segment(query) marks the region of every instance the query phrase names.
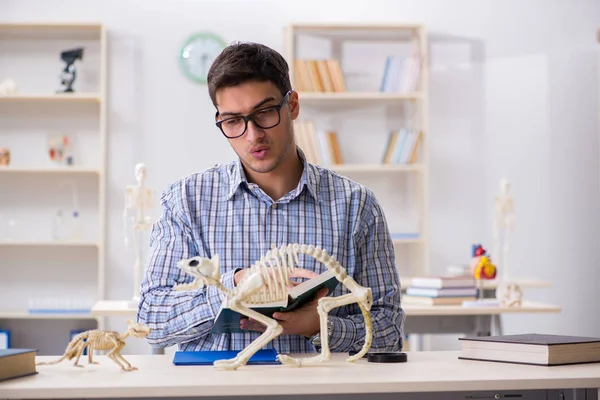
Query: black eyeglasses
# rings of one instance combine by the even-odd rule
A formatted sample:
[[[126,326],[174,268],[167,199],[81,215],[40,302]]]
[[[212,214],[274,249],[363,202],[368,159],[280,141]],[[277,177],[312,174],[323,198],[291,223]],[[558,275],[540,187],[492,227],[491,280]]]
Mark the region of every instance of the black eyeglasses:
[[[258,127],[262,129],[269,129],[278,125],[281,121],[280,112],[281,109],[289,99],[290,91],[288,91],[281,101],[279,105],[272,106],[261,109],[245,116],[236,116],[222,120],[216,122],[216,126],[220,129],[224,136],[230,139],[241,137],[247,131],[248,123],[250,120]],[[218,118],[218,110],[215,117]]]

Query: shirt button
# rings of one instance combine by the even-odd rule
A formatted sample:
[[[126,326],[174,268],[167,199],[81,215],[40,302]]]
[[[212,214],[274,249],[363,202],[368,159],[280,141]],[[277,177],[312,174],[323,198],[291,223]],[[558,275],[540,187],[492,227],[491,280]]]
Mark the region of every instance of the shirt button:
[[[277,204],[275,203],[273,203],[271,207],[272,209],[276,209],[277,208]]]

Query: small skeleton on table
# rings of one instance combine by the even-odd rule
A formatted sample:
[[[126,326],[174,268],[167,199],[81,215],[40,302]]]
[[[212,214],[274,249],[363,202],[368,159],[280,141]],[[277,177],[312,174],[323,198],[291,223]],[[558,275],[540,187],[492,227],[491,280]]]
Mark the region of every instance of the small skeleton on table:
[[[500,194],[496,196],[494,206],[493,233],[494,253],[496,264],[503,274],[503,278],[496,291],[496,297],[500,302],[501,305],[511,307],[520,306],[522,294],[519,286],[513,282],[509,282],[509,265],[508,261],[510,238],[514,228],[515,211],[514,206],[514,198],[509,194],[510,186],[510,182],[506,179],[500,179]]]
[[[151,229],[152,225],[151,217],[149,213],[153,208],[154,198],[154,194],[152,190],[143,186],[147,175],[147,169],[145,164],[140,163],[135,166],[135,175],[137,184],[128,186],[126,188],[124,217],[125,227],[125,240],[128,245],[128,233],[127,235],[128,222],[131,222],[134,247],[136,257],[134,262],[133,281],[133,294],[132,303],[137,304],[139,301],[139,293],[141,284],[142,248],[142,233]],[[128,220],[128,210],[134,211],[133,215]]]
[[[126,345],[125,339],[131,336],[139,338],[144,338],[150,333],[151,329],[145,325],[128,320],[128,329],[123,333],[112,331],[96,330],[91,330],[80,333],[69,342],[63,355],[58,359],[54,361],[44,362],[40,362],[35,365],[44,365],[57,364],[66,359],[70,360],[75,359],[74,366],[79,367],[84,367],[79,364],[79,359],[87,347],[88,353],[88,364],[99,364],[93,361],[93,350],[101,350],[110,351],[105,355],[118,364],[121,369],[125,371],[132,371],[138,369],[133,366],[121,355],[121,351]]]
[[[214,285],[226,295],[223,304],[231,309],[257,321],[266,326],[266,330],[254,341],[239,353],[235,358],[215,361],[214,366],[218,369],[234,370],[245,364],[255,353],[282,333],[283,329],[278,321],[251,309],[251,305],[266,303],[287,298],[287,287],[291,276],[296,269],[294,265],[299,265],[299,254],[304,254],[312,257],[327,267],[350,293],[337,297],[323,297],[319,299],[317,309],[320,319],[321,352],[318,356],[303,358],[295,358],[285,355],[277,356],[282,364],[297,366],[315,364],[329,360],[331,356],[328,342],[327,321],[328,314],[332,309],[357,302],[365,321],[365,341],[360,352],[346,359],[350,362],[360,359],[366,354],[372,343],[372,320],[370,312],[373,301],[371,289],[360,285],[352,278],[335,258],[319,247],[295,244],[289,244],[273,248],[251,266],[236,288],[231,290],[223,286],[220,281],[220,267],[218,254],[211,258],[197,257],[181,260],[178,265],[184,271],[195,278],[191,283],[176,285],[174,290],[195,290],[205,285]]]

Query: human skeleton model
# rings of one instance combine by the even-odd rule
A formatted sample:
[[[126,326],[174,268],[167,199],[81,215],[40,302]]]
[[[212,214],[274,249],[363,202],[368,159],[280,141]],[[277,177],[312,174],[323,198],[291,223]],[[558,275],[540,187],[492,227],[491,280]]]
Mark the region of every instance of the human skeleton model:
[[[513,307],[521,305],[521,290],[517,284],[508,282],[509,276],[509,267],[508,258],[510,241],[510,237],[513,231],[515,215],[514,214],[514,198],[509,194],[510,184],[507,179],[501,179],[500,184],[500,193],[495,199],[495,204],[493,224],[493,231],[494,255],[496,260],[496,264],[503,273],[503,280],[499,285],[496,292],[496,298],[500,301],[501,305]]]
[[[79,360],[86,347],[88,351],[88,364],[99,364],[93,361],[93,350],[101,350],[110,351],[105,355],[120,366],[122,370],[127,371],[138,370],[133,366],[121,355],[121,351],[126,345],[125,341],[130,335],[139,338],[144,338],[150,333],[151,329],[145,325],[128,320],[128,330],[122,334],[114,331],[91,330],[80,333],[68,343],[65,353],[58,359],[54,361],[44,362],[40,362],[35,365],[44,365],[57,364],[66,359],[71,360],[75,358],[74,366],[83,367],[83,365],[79,365]]]
[[[324,297],[319,299],[317,309],[320,319],[321,353],[317,356],[305,358],[293,358],[286,355],[279,355],[278,359],[283,364],[299,366],[314,364],[329,360],[331,356],[328,342],[327,321],[328,314],[332,309],[357,302],[361,310],[365,321],[365,342],[360,352],[346,359],[349,362],[362,358],[372,345],[372,322],[370,311],[373,302],[371,289],[360,285],[352,278],[336,259],[321,248],[310,245],[289,244],[278,247],[273,246],[267,253],[251,266],[236,288],[232,290],[225,288],[220,281],[220,268],[218,254],[209,259],[197,256],[179,261],[179,268],[195,278],[191,283],[176,285],[175,290],[195,290],[205,285],[214,285],[226,295],[223,305],[265,325],[266,329],[259,337],[232,359],[215,361],[214,366],[218,369],[234,370],[245,364],[255,353],[282,333],[283,329],[277,320],[254,311],[250,306],[280,300],[287,298],[286,288],[289,284],[289,279],[299,262],[298,255],[303,254],[309,255],[326,266],[351,293],[336,297]]]
[[[139,301],[139,293],[141,282],[142,249],[141,244],[142,238],[141,236],[143,231],[148,231],[152,226],[151,216],[147,214],[153,207],[154,196],[152,190],[145,187],[144,183],[147,173],[146,165],[140,163],[135,166],[135,173],[137,184],[126,187],[124,219],[125,225],[125,236],[126,244],[128,243],[127,236],[127,228],[128,222],[132,223],[133,238],[136,257],[134,264],[133,283],[133,295],[132,302],[137,304]],[[130,220],[128,220],[128,210],[132,210],[134,213]]]

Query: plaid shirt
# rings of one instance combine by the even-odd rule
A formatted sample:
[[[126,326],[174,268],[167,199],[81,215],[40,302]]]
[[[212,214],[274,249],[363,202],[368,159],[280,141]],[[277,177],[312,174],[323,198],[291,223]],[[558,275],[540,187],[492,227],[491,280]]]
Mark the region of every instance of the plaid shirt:
[[[395,351],[401,349],[405,316],[400,303],[400,284],[395,263],[393,245],[384,214],[372,192],[363,186],[322,167],[307,163],[303,153],[298,151],[305,168],[296,188],[275,202],[256,185],[247,181],[239,160],[188,176],[168,186],[161,196],[162,215],[153,226],[150,238],[150,251],[141,288],[141,299],[138,310],[138,320],[153,329],[147,340],[153,346],[164,347],[179,344],[179,350],[241,350],[261,334],[257,332],[214,334],[209,332],[225,296],[214,285],[193,291],[173,291],[172,285],[189,281],[193,279],[175,266],[180,259],[196,256],[210,257],[216,254],[220,257],[221,279],[224,286],[234,288],[233,277],[236,270],[249,267],[273,246],[293,243],[319,245],[333,255],[357,282],[372,289],[374,303],[371,311],[374,335],[372,349]],[[345,352],[359,349],[364,341],[364,321],[358,305],[353,304],[333,309],[329,314],[332,325],[330,344],[331,351]],[[297,353],[316,352],[315,348],[304,336],[282,334],[264,348],[274,348],[280,353]],[[301,267],[320,273],[326,268],[310,257],[300,257]],[[330,295],[338,296],[349,292],[340,283]]]

